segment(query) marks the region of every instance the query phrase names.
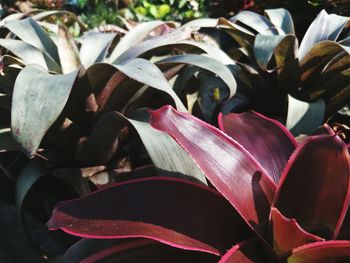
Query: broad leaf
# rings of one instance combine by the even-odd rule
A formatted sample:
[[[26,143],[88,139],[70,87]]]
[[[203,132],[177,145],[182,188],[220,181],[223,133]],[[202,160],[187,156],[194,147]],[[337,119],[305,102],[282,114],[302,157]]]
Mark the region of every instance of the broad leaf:
[[[173,56],[162,60],[157,63],[161,63],[159,64],[166,63],[187,64],[196,66],[202,68],[211,72],[219,76],[227,85],[230,92],[230,98],[235,94],[237,88],[237,84],[231,72],[228,67],[217,61],[213,59],[201,55],[197,55],[191,54],[193,55],[183,55]]]
[[[315,44],[321,41],[328,40],[336,40],[344,27],[349,21],[350,18],[348,17],[339,16],[334,14],[328,15],[326,11],[322,10],[310,26],[304,36],[299,49],[299,58],[302,59]]]
[[[0,46],[1,46],[5,48],[11,52],[19,58],[23,60],[25,64],[36,64],[48,70],[55,71],[59,72],[60,70],[59,66],[54,60],[38,49],[31,45],[20,40],[4,39],[0,39]]]
[[[149,21],[151,22],[141,23],[139,24],[134,28],[127,33],[120,41],[114,49],[112,53],[108,59],[108,61],[113,63],[115,61],[126,51],[131,47],[133,46],[142,40],[158,27],[164,24],[164,22],[162,21]]]
[[[282,172],[290,156],[297,146],[297,143],[289,131],[278,122],[274,120],[265,117],[253,111],[237,114],[219,115],[219,128],[226,133],[245,148],[259,163],[267,172],[277,185],[278,183]]]
[[[290,13],[286,9],[282,8],[279,8],[275,9],[268,9],[264,10],[267,15],[272,23],[275,25],[277,30],[278,30],[279,34],[290,34],[295,35],[294,25],[292,17]]]
[[[84,237],[95,238],[133,238],[137,237],[148,238],[179,248],[204,252],[219,255],[231,246],[245,238],[249,232],[244,222],[221,195],[207,187],[180,179],[155,177],[155,178],[142,179],[113,185],[94,192],[82,198],[61,203],[56,207],[48,224],[50,229],[61,229],[68,233]]]
[[[276,208],[272,208],[271,212],[271,216],[273,237],[273,248],[277,255],[282,256],[286,255],[292,251],[292,249],[305,244],[319,241],[323,241],[325,240],[315,235],[309,233],[302,229],[299,225],[295,219],[290,219],[283,216]]]
[[[153,262],[156,258],[156,262],[179,263],[177,262],[190,263],[194,261],[208,263],[218,261],[216,256],[198,252],[192,252],[174,248],[152,240],[142,239],[108,240],[82,239],[82,240],[73,245],[65,254],[58,259],[54,261],[55,263],[78,262],[84,263],[93,262],[103,262],[107,260],[120,263],[143,262]]]
[[[344,263],[349,261],[350,255],[350,241],[327,241],[325,242],[318,242],[309,244],[299,247],[294,250],[292,254],[287,260],[288,263],[330,263],[328,262],[337,263]]]
[[[218,263],[256,263],[275,262],[270,260],[264,252],[262,247],[258,239],[254,238],[252,239],[246,240],[241,242],[234,246],[228,251],[226,253],[221,259]]]
[[[322,125],[325,114],[326,106],[324,101],[320,100],[313,102],[307,102],[301,101],[288,95],[288,111],[286,123],[286,127],[290,130],[293,135],[306,134],[311,134],[316,131],[317,128]]]
[[[270,204],[274,195],[275,189],[275,184],[265,171],[243,147],[218,129],[188,114],[179,112],[168,106],[165,106],[160,109],[152,112],[151,122],[152,126],[171,135],[193,158],[204,173],[207,178],[216,188],[233,206],[249,225],[260,234],[264,233],[270,208]]]
[[[234,22],[238,21],[246,25],[252,29],[257,31],[259,33],[265,35],[278,35],[278,31],[274,25],[265,17],[253,12],[249,11],[244,11],[240,12],[229,20],[233,22]]]
[[[103,62],[106,56],[112,40],[116,37],[116,33],[105,33],[95,32],[91,32],[78,39],[81,44],[80,51],[79,51],[81,61],[85,68],[88,68],[94,64],[99,62]]]
[[[319,235],[321,237],[335,239],[338,234],[350,201],[349,194],[350,176],[350,157],[345,143],[337,136],[332,135],[330,136],[316,136],[312,137],[302,144],[293,154],[287,164],[282,176],[280,184],[274,200],[274,206],[285,216],[289,218],[295,218],[300,225],[308,232]]]
[[[77,71],[71,73],[66,75],[50,75],[43,69],[38,66],[33,65],[29,65],[20,72],[16,80],[13,94],[11,116],[11,126],[14,139],[19,143],[30,157],[34,155],[38,148],[40,143],[46,132],[58,117],[62,111],[68,99],[72,87],[77,75]]]
[[[14,34],[25,42],[37,48],[41,51],[47,55],[52,59],[57,62],[59,62],[58,50],[54,42],[49,36],[39,25],[36,21],[31,18],[27,18],[22,20],[14,21],[6,23],[6,27]]]

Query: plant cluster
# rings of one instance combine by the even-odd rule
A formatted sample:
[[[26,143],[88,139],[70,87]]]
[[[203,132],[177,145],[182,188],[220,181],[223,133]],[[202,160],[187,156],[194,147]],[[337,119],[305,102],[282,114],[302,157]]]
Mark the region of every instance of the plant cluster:
[[[350,218],[348,209],[350,200],[350,158],[342,124],[333,129],[326,122],[348,103],[350,93],[349,67],[350,63],[349,32],[350,18],[321,12],[312,23],[299,45],[290,13],[284,9],[268,9],[264,16],[248,11],[241,12],[229,19],[202,18],[180,25],[159,20],[129,25],[129,30],[118,28],[113,31],[88,31],[75,39],[64,24],[52,23],[52,17],[61,13],[56,11],[37,13],[30,17],[23,14],[14,14],[0,21],[2,53],[0,83],[0,166],[3,185],[14,185],[14,200],[23,229],[45,257],[61,262],[287,262],[344,262],[350,258]],[[48,229],[66,232],[51,231],[43,236],[55,247],[49,251],[33,227],[47,223]],[[78,241],[67,236],[82,237]]]

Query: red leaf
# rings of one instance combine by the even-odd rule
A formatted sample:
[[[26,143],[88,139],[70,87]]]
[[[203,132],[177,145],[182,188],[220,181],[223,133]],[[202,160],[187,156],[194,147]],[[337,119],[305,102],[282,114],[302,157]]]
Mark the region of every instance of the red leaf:
[[[282,175],[281,182],[274,201],[274,206],[284,215],[289,218],[295,218],[300,225],[307,231],[318,235],[327,239],[333,239],[337,237],[340,228],[345,216],[350,199],[349,192],[349,155],[346,146],[338,136],[315,136],[310,138],[295,151],[289,161]]]
[[[89,239],[83,239],[74,245],[61,257],[57,260],[55,260],[56,263],[77,262],[83,263],[102,262],[116,262],[120,263],[135,262],[151,262],[155,261],[160,262],[174,263],[183,262],[181,263],[203,262],[208,263],[217,261],[217,257],[209,254],[197,252],[190,252],[174,248],[155,241],[144,239],[105,240]]]
[[[169,106],[165,106],[160,109],[152,112],[151,125],[157,129],[166,132],[174,138],[193,158],[209,180],[223,196],[227,198],[233,206],[249,225],[260,234],[263,234],[266,229],[271,202],[273,198],[275,190],[275,185],[272,180],[264,171],[264,170],[248,152],[239,144],[224,133],[212,126],[186,113],[181,113]]]
[[[248,112],[237,114],[233,113],[226,115],[219,114],[219,128],[226,133],[245,148],[261,165],[275,182],[278,183],[283,170],[290,156],[295,149],[297,144],[293,136],[282,124],[275,120],[266,117],[253,111],[248,111]]]
[[[324,241],[325,240],[315,235],[309,233],[302,229],[296,221],[295,219],[290,219],[283,216],[276,208],[272,208],[271,213],[272,224],[273,234],[273,247],[277,255],[281,256],[286,254],[294,248],[308,243],[320,241]]]
[[[257,240],[258,239],[249,239],[251,240],[246,240],[238,244],[233,247],[223,256],[219,262],[220,263],[259,263],[272,262],[267,257],[265,253],[263,252],[262,247]]]
[[[153,239],[178,248],[200,251],[218,255],[236,243],[242,240],[250,234],[249,229],[241,218],[224,198],[215,191],[203,185],[175,178],[160,177],[141,179],[113,185],[104,188],[82,198],[69,201],[57,205],[48,224],[50,229],[56,229],[60,228],[64,231],[78,236],[92,238],[130,238],[139,237]]]
[[[324,242],[318,242],[305,245],[294,249],[292,255],[288,259],[288,263],[341,263],[350,262],[350,241],[328,241]]]

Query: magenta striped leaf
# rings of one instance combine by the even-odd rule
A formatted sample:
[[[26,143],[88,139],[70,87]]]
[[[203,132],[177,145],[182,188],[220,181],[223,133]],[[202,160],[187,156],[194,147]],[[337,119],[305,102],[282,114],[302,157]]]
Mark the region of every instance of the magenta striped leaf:
[[[59,228],[68,233],[86,238],[149,238],[179,248],[204,252],[219,255],[233,245],[251,235],[249,228],[237,213],[219,193],[201,184],[194,183],[179,179],[164,177],[152,177],[154,178],[141,179],[113,185],[104,188],[81,198],[61,203],[56,207],[48,224],[49,228],[53,230]]]
[[[253,111],[250,111],[238,114],[232,113],[225,115],[219,114],[219,128],[226,133],[245,148],[263,167],[276,184],[278,183],[283,170],[290,156],[297,146],[297,143],[292,135],[282,124],[275,120],[266,117]]]
[[[328,239],[335,239],[338,234],[350,201],[349,190],[350,157],[345,144],[339,137],[335,135],[329,136],[315,136],[310,138],[295,151],[292,156],[283,172],[280,185],[276,194],[274,205],[282,214],[289,218],[295,218],[300,225],[307,231]]]
[[[288,259],[288,263],[331,263],[329,262],[336,263],[344,263],[349,261],[350,253],[350,241],[328,241],[324,242],[318,242],[305,245],[294,249],[292,255]]]
[[[249,225],[258,233],[263,235],[265,231],[271,204],[276,188],[275,184],[265,171],[256,161],[248,151],[235,141],[221,131],[187,113],[181,113],[169,106],[165,106],[158,110],[151,112],[151,125],[157,129],[166,132],[174,138],[192,157],[203,171],[207,178],[216,188],[233,206]]]

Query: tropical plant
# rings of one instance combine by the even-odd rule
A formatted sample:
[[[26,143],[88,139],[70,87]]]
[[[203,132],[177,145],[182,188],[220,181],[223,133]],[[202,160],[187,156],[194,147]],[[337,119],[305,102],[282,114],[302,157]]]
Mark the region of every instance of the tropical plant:
[[[345,143],[326,126],[322,134],[308,138],[304,143],[298,145],[289,131],[276,121],[268,119],[254,112],[238,114],[221,115],[219,120],[220,126],[227,134],[188,114],[179,112],[168,106],[152,112],[150,122],[153,128],[171,135],[193,158],[213,187],[178,179],[163,177],[156,177],[125,182],[109,186],[84,197],[58,204],[48,225],[52,229],[61,229],[67,233],[87,238],[108,239],[143,238],[137,242],[133,241],[110,244],[109,249],[85,254],[89,259],[94,258],[98,263],[107,256],[111,259],[124,259],[119,253],[127,253],[127,259],[139,260],[138,248],[142,250],[142,256],[153,252],[153,247],[141,240],[147,238],[181,249],[209,254],[206,262],[265,262],[346,262],[350,257],[349,225],[350,179],[350,157]],[[81,245],[75,245],[61,260],[76,261],[78,252],[83,253]],[[159,246],[159,250],[165,253],[164,246]],[[173,256],[177,251],[173,249],[169,254]],[[198,254],[189,251],[189,256]],[[178,250],[179,256],[184,253]],[[83,239],[82,244],[89,241]]]

